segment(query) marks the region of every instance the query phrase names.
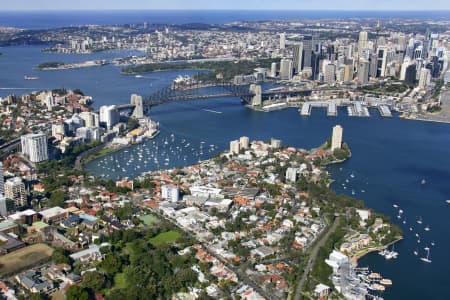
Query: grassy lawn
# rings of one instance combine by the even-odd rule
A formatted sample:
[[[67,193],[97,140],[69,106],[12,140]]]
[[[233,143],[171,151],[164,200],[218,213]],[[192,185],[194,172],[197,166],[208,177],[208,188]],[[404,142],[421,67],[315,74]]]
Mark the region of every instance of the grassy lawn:
[[[150,226],[156,224],[160,221],[156,216],[150,214],[148,215],[140,216],[139,219],[143,221],[143,222],[146,226]]]
[[[174,243],[181,235],[181,233],[177,231],[173,230],[170,231],[158,234],[157,236],[150,239],[150,242],[155,246],[156,246],[168,243]]]
[[[44,262],[50,260],[53,250],[54,249],[44,244],[35,244],[18,250],[0,257],[0,275],[7,275],[14,274],[33,266]]]

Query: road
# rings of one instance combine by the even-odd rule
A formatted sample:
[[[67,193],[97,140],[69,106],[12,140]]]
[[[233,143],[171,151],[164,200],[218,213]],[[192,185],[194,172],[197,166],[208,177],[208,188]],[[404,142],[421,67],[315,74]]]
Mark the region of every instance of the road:
[[[336,217],[332,225],[328,230],[313,247],[311,253],[309,260],[304,270],[304,272],[297,286],[294,297],[292,298],[295,300],[300,300],[301,298],[302,288],[304,284],[306,279],[315,263],[318,253],[319,249],[324,245],[330,236],[336,229],[339,222],[339,217]]]

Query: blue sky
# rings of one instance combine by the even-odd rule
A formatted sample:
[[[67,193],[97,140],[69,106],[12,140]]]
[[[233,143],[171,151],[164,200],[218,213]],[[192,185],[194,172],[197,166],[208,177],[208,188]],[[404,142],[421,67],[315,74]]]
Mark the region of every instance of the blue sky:
[[[156,0],[1,0],[1,5],[0,10],[70,10],[75,9],[82,10],[115,9],[214,9],[257,10],[267,9],[270,10],[289,10],[320,9],[363,10],[450,10],[450,0],[320,0],[316,1],[308,0],[162,0],[164,1]]]

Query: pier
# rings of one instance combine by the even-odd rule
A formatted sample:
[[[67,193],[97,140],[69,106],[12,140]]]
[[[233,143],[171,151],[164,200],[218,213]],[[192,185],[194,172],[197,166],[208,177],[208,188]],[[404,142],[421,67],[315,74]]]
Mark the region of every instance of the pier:
[[[327,116],[331,116],[334,117],[338,115],[338,107],[346,107],[348,116],[355,117],[370,117],[369,107],[377,108],[382,117],[392,117],[391,109],[388,104],[378,103],[370,106],[366,102],[362,101],[352,101],[340,99],[334,99],[327,101],[312,101],[303,103],[302,107],[299,111],[301,116],[310,116],[313,108],[327,108]]]

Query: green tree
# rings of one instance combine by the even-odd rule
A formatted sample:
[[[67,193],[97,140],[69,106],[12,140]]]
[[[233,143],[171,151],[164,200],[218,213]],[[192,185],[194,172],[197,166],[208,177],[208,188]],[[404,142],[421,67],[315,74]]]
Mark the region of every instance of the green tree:
[[[104,287],[106,283],[106,279],[104,275],[98,272],[94,271],[89,271],[91,272],[86,272],[82,277],[82,282],[83,286],[93,290],[95,291],[99,291]]]
[[[62,190],[59,189],[53,192],[52,191],[49,201],[49,206],[53,207],[56,206],[65,207],[66,193]]]
[[[87,289],[80,286],[73,285],[67,290],[66,295],[66,300],[89,300],[90,297],[89,293]]]
[[[70,264],[71,262],[68,251],[65,250],[61,248],[57,248],[53,251],[52,256],[52,260],[57,264],[63,263]]]

